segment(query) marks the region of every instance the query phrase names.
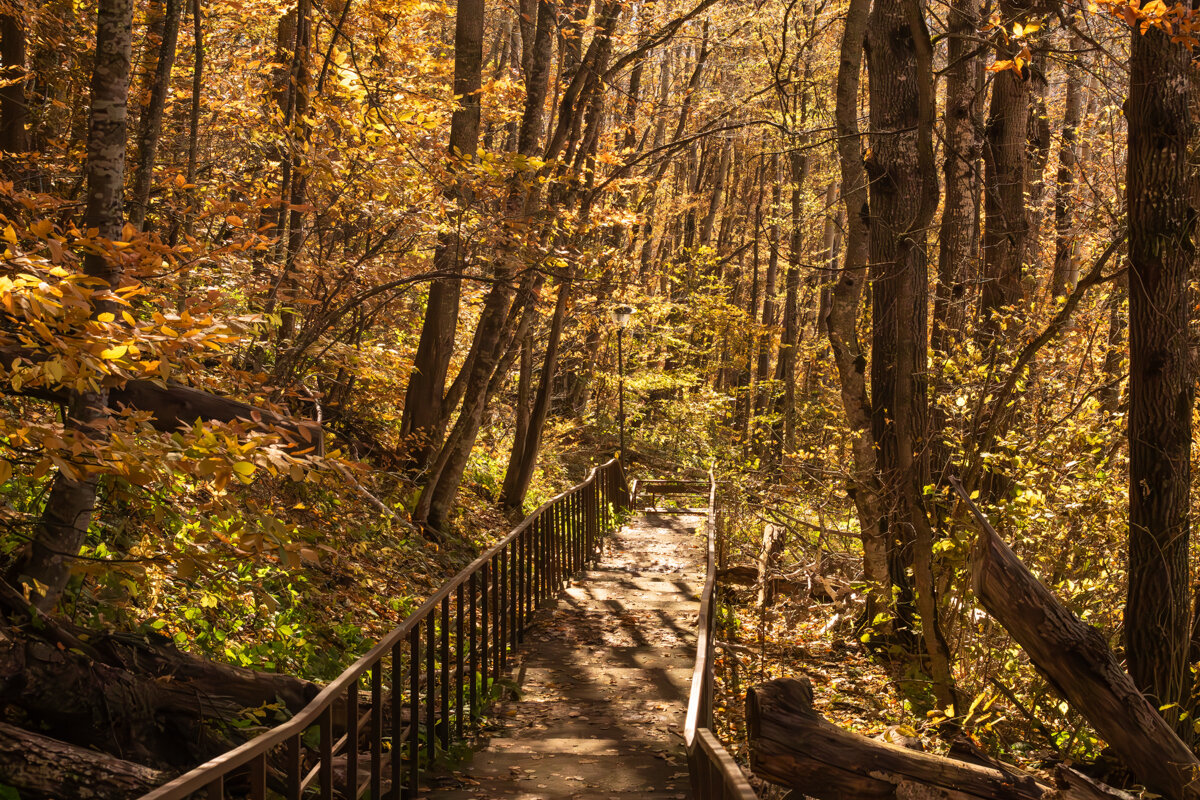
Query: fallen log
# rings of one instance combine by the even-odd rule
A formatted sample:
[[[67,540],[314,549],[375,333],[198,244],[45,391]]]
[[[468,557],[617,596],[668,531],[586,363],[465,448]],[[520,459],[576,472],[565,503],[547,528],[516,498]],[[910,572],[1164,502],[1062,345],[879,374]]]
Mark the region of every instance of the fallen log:
[[[123,800],[143,794],[164,782],[170,775],[141,765],[76,746],[0,722],[0,783],[17,789],[24,800],[60,800],[64,798],[89,798],[93,800]]]
[[[187,769],[237,745],[252,731],[241,729],[243,710],[281,702],[290,713],[299,710],[320,690],[316,685],[287,676],[262,673],[200,659],[148,641],[138,647],[135,637],[87,636],[72,630],[73,635],[87,643],[89,652],[79,652],[16,627],[0,628],[0,705],[19,710],[42,730],[58,739],[83,748],[95,748],[116,757],[163,769]]]
[[[782,678],[750,690],[747,696],[747,719],[753,774],[792,789],[795,793],[828,800],[841,800],[849,796],[861,800],[922,800],[929,797],[944,800],[1095,800],[1103,785],[1093,781],[1084,792],[1070,785],[1052,786],[1000,762],[971,763],[882,742],[844,730],[824,719],[813,707],[812,685],[805,679]],[[1110,800],[1118,800],[1119,794],[1101,795]]]
[[[109,405],[113,408],[125,407],[150,413],[152,427],[162,432],[173,433],[183,426],[190,426],[197,420],[223,422],[245,421],[262,430],[283,432],[300,448],[312,447],[319,454],[323,454],[323,429],[319,423],[289,417],[236,400],[176,383],[161,384],[147,380],[132,379],[109,390]],[[14,390],[8,381],[3,381],[1,390],[7,394],[28,396],[53,402],[66,403],[70,400],[65,387],[32,386]],[[23,347],[0,346],[0,368],[9,369],[19,360],[35,363],[46,361],[47,355]]]
[[[1062,605],[1029,571],[960,488],[956,485],[981,528],[972,553],[973,591],[983,607],[1007,630],[1046,679],[1096,730],[1140,782],[1153,791],[1175,800],[1200,799],[1200,761],[1138,689],[1115,657],[1100,632]]]

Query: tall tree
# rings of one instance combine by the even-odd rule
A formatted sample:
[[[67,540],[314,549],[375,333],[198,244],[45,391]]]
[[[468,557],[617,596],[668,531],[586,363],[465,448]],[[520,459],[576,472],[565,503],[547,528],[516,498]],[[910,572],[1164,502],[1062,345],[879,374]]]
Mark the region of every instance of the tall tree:
[[[458,233],[457,225],[451,224],[446,232],[440,234],[434,256],[434,271],[437,276],[430,284],[424,321],[404,401],[401,434],[410,438],[410,456],[415,467],[425,466],[439,443],[432,441],[432,432],[445,425],[444,419],[453,411],[444,407],[445,384],[453,349],[457,324],[465,241]],[[460,0],[456,10],[454,94],[461,101],[452,116],[449,140],[449,158],[453,171],[458,171],[474,158],[478,146],[481,114],[480,93],[483,59],[484,0]],[[459,221],[471,202],[465,177],[447,189],[448,198],[457,204]]]
[[[176,52],[182,12],[182,0],[164,0],[160,23],[157,27],[160,40],[148,43],[148,47],[157,47],[156,55],[151,61],[155,68],[148,70],[148,97],[146,106],[142,109],[136,140],[136,155],[133,167],[134,176],[129,214],[130,223],[140,228],[144,226],[153,182],[153,174],[166,104]]]
[[[1176,725],[1178,732],[1191,738],[1190,708],[1192,680],[1187,658],[1189,641],[1189,493],[1193,380],[1188,347],[1188,276],[1194,257],[1187,148],[1193,128],[1189,103],[1190,51],[1185,44],[1171,41],[1171,33],[1153,25],[1140,32],[1135,25],[1132,32],[1128,104],[1127,202],[1129,227],[1130,409],[1128,428],[1129,456],[1129,582],[1124,624],[1127,665],[1136,683]]]
[[[101,0],[98,8],[95,62],[92,75],[86,172],[87,203],[83,222],[94,242],[83,262],[83,273],[97,281],[94,315],[120,311],[110,293],[119,287],[123,272],[122,260],[112,243],[120,240],[124,221],[123,187],[125,170],[126,126],[132,44],[133,0]],[[94,463],[79,462],[57,472],[31,542],[13,570],[18,580],[26,584],[38,608],[47,609],[55,606],[69,579],[72,564],[84,540],[94,512],[99,474]],[[108,389],[100,388],[93,391],[72,391],[66,414],[66,429],[81,440],[97,440],[106,435]]]
[[[870,271],[872,290],[872,347],[871,356],[872,433],[877,453],[876,465],[883,505],[878,525],[888,544],[890,579],[897,588],[896,605],[900,638],[914,655],[918,653],[915,606],[919,607],[921,630],[939,704],[953,706],[947,650],[939,635],[931,569],[932,549],[930,526],[922,498],[929,476],[927,370],[928,332],[927,229],[939,202],[932,143],[934,116],[932,52],[917,0],[875,0],[867,33],[871,155],[865,164],[870,181]]]
[[[858,107],[864,47],[871,5],[870,0],[850,0],[839,52],[835,115],[842,196],[846,210],[846,248],[843,266],[832,286],[827,328],[840,383],[841,400],[851,432],[853,460],[853,499],[860,523],[863,551],[864,575],[868,585],[863,621],[869,625],[890,603],[892,588],[887,559],[887,539],[879,527],[882,515],[880,487],[876,470],[876,452],[871,433],[871,404],[868,396],[866,376],[868,361],[857,332],[867,278],[870,239],[868,181],[863,162],[863,141],[858,122]]]

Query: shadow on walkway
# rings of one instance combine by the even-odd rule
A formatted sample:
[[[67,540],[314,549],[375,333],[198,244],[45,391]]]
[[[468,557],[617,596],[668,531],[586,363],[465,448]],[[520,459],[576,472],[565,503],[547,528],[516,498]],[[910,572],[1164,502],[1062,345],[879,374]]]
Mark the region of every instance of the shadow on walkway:
[[[703,579],[702,542],[696,533],[703,516],[649,512],[639,515],[607,542],[600,565],[572,583],[551,607],[543,609],[515,659],[514,676],[520,696],[497,705],[488,745],[451,776],[437,780],[430,796],[447,800],[484,800],[491,798],[601,800],[615,797],[683,800],[690,796],[683,732],[695,644],[695,628]]]

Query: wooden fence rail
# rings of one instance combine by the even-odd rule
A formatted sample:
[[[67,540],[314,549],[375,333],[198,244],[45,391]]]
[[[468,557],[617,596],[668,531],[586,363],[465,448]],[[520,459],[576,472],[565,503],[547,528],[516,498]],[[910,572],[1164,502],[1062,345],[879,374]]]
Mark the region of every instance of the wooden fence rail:
[[[722,511],[719,505],[718,484],[710,469],[708,487],[708,513],[706,523],[706,578],[702,592],[698,620],[696,659],[691,684],[684,735],[694,800],[755,800],[756,795],[738,764],[729,754],[711,729],[713,718],[714,597],[717,571],[716,552]],[[694,494],[695,484],[686,481],[677,488],[680,494]]]
[[[504,672],[510,648],[517,647],[539,602],[554,596],[569,578],[597,556],[602,536],[615,526],[615,510],[629,507],[630,491],[620,462],[613,460],[593,469],[586,480],[549,501],[432,595],[420,608],[318,694],[311,703],[286,722],[143,796],[140,800],[181,800],[201,796],[216,800],[234,796],[265,800],[269,792],[294,800],[305,797],[358,799],[363,796],[404,800],[422,795],[421,778],[438,755],[449,751],[452,742],[465,738],[487,704],[493,684]]]

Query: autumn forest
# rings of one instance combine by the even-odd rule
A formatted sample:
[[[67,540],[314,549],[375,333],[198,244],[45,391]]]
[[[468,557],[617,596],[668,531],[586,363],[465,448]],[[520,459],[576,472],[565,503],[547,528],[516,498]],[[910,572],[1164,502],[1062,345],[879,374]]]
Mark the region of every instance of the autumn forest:
[[[723,496],[716,586],[714,731],[763,797],[900,797],[909,780],[954,798],[1120,797],[1144,790],[1175,800],[1200,797],[1200,553],[1190,540],[1192,427],[1200,300],[1194,221],[1200,210],[1200,22],[1189,4],[1113,0],[0,0],[0,798],[135,797],[287,720],[451,578],[540,506],[615,457],[603,480],[713,479]],[[756,745],[771,703],[767,681],[806,675],[808,703],[855,763],[875,736],[901,746],[895,781],[857,783],[817,744],[785,757]],[[599,493],[574,507],[587,530],[630,511]],[[933,763],[1034,776],[990,783],[972,773],[938,784]],[[453,771],[463,753],[437,747],[431,699],[428,767]],[[501,696],[484,652],[469,695]],[[375,723],[375,772],[399,747]],[[297,738],[297,763],[322,764],[315,743]],[[263,785],[286,796],[277,763],[265,761]],[[450,638],[449,601],[428,632]],[[412,677],[411,712],[415,764],[418,680]],[[402,697],[375,669],[376,696]],[[466,636],[458,621],[460,707]],[[468,629],[475,665],[475,577]]]

